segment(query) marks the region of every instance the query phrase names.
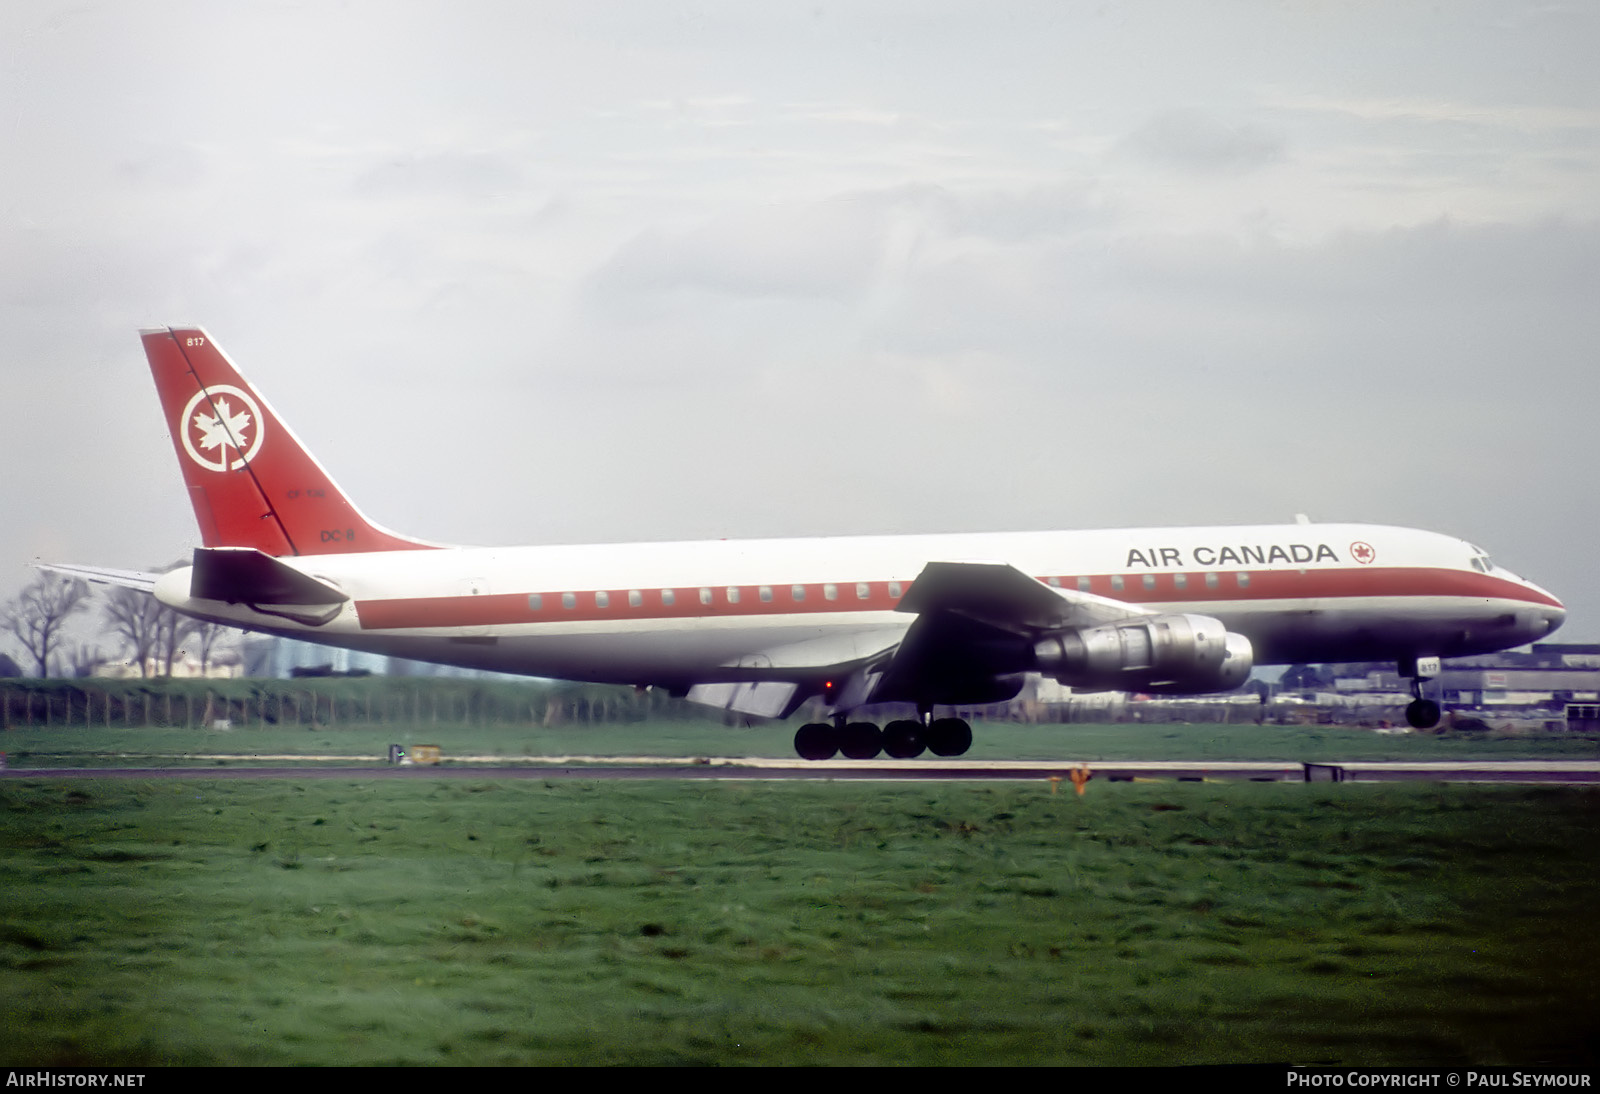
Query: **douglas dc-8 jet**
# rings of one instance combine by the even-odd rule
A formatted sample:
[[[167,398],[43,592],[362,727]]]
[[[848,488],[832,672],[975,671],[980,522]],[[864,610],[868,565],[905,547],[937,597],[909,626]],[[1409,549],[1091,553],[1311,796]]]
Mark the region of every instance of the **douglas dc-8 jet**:
[[[1390,659],[1412,680],[1411,725],[1437,725],[1440,707],[1422,696],[1421,681],[1439,673],[1438,658],[1498,651],[1544,637],[1562,624],[1565,609],[1553,595],[1497,566],[1477,546],[1442,534],[1379,525],[1298,523],[1283,525],[494,548],[441,546],[397,534],[367,520],[203,329],[177,326],[140,332],[201,533],[191,565],[161,575],[68,565],[50,569],[143,589],[186,616],[359,651],[525,675],[654,687],[745,715],[785,719],[811,698],[820,700],[824,718],[797,730],[795,748],[806,759],[963,754],[972,741],[969,724],[935,709],[1009,700],[1035,672],[1079,689],[1186,695],[1225,692],[1243,685],[1255,665]],[[854,712],[889,702],[920,712],[881,728]]]

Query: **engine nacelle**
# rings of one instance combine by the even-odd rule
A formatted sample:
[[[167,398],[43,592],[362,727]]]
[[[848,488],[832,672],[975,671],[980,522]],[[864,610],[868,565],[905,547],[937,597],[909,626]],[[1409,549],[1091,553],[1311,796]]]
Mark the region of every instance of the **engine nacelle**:
[[[1139,618],[1095,627],[1061,632],[1035,643],[1036,670],[1066,685],[1084,688],[1176,694],[1201,694],[1234,690],[1247,680],[1253,666],[1253,652],[1248,638],[1228,631],[1219,620],[1201,615],[1183,614]]]

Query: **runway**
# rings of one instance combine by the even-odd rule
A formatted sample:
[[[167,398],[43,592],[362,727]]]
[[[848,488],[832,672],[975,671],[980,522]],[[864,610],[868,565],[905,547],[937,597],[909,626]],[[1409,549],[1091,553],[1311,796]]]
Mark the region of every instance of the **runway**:
[[[284,764],[290,757],[211,757],[212,766],[9,768],[0,773],[0,779],[460,779],[626,780],[649,779],[748,781],[1050,781],[1070,784],[1075,768],[1085,768],[1092,781],[1435,782],[1586,784],[1600,783],[1600,762],[1592,761],[1415,761],[1310,763],[1209,761],[1075,762],[923,760],[858,762],[843,760],[812,762],[748,758],[707,759],[566,757],[527,758],[511,763],[486,757],[436,764],[394,765],[351,762],[355,757]]]

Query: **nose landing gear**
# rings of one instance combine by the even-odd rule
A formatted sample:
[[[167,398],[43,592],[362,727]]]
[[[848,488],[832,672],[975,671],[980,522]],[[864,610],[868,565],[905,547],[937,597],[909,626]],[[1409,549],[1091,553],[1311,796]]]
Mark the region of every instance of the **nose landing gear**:
[[[1439,724],[1442,714],[1441,708],[1438,703],[1420,696],[1420,680],[1413,683],[1413,690],[1416,697],[1406,708],[1406,717],[1408,724],[1417,729],[1431,729]]]
[[[1397,666],[1400,675],[1410,677],[1413,701],[1407,705],[1405,713],[1408,724],[1417,729],[1430,729],[1436,727],[1441,719],[1441,707],[1437,702],[1423,697],[1422,690],[1424,681],[1438,676],[1441,672],[1439,657],[1416,657],[1401,660]]]

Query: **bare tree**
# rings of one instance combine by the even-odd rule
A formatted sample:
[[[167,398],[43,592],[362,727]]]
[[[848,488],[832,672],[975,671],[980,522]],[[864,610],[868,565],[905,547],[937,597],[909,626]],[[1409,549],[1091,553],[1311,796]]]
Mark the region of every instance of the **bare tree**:
[[[215,654],[222,651],[218,649],[219,643],[230,640],[239,633],[236,629],[227,627],[221,624],[199,620],[190,620],[186,631],[185,642],[187,649],[198,653],[201,674],[205,675]]]
[[[204,625],[161,604],[151,593],[127,587],[116,587],[110,590],[103,613],[110,630],[121,638],[132,651],[142,676],[148,677],[153,673],[171,677],[175,661],[184,653],[184,646]],[[183,562],[175,562],[160,568],[159,572],[164,573],[181,566]],[[207,643],[207,648],[217,640],[214,635]]]
[[[157,642],[156,651],[164,665],[164,676],[171,677],[175,660],[182,651],[181,646],[195,621],[165,606],[161,606],[158,613]]]
[[[162,631],[163,613],[175,614],[166,609],[150,594],[138,589],[120,586],[109,589],[102,612],[109,629],[131,649],[142,676],[148,676],[151,662],[157,651]]]
[[[84,678],[93,676],[96,670],[106,663],[107,659],[100,647],[79,643],[65,654],[66,665],[74,678]]]
[[[5,625],[36,662],[40,678],[48,675],[51,656],[60,641],[65,624],[74,615],[84,610],[89,596],[88,586],[82,581],[41,572],[19,596],[8,604],[4,611]]]

